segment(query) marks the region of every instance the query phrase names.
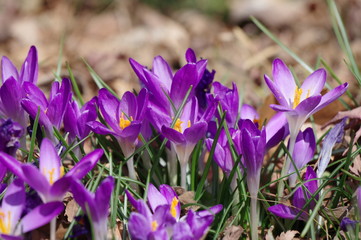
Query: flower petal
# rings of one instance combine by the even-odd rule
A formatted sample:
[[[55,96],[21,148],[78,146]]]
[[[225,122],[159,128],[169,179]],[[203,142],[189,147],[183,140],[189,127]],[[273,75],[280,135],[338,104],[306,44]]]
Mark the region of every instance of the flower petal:
[[[307,96],[312,96],[320,94],[325,84],[326,80],[326,71],[323,69],[319,69],[315,71],[305,79],[301,87],[301,88],[303,91],[301,99],[305,99]]]
[[[279,87],[278,88],[282,94],[285,98],[285,99],[288,103],[288,106],[292,106],[290,104],[293,102],[294,98],[294,92],[297,86],[296,87],[295,81],[291,72],[287,66],[285,65],[283,61],[279,59],[275,59],[273,62],[273,68],[272,72],[275,85]]]
[[[65,205],[61,202],[50,202],[41,205],[37,207],[30,212],[25,216],[22,219],[19,224],[16,232],[19,234],[28,232],[44,225],[48,223],[63,211]]]
[[[101,149],[96,149],[82,158],[66,175],[67,176],[71,176],[78,179],[82,179],[97,163],[103,154],[105,152]]]
[[[289,219],[295,219],[298,213],[298,210],[295,209],[284,205],[282,204],[279,204],[272,206],[268,208],[268,212],[269,211],[275,215],[282,218]]]

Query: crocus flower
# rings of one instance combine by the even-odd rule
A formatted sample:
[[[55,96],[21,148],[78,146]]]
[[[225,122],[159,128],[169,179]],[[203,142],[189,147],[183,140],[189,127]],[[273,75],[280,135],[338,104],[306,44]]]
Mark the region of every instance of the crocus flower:
[[[170,140],[177,154],[181,169],[181,186],[186,189],[186,170],[189,158],[195,146],[200,139],[204,137],[207,130],[207,122],[204,118],[198,119],[198,105],[197,100],[194,96],[194,98],[186,104],[180,117],[176,120],[175,125],[171,129],[171,124],[172,120],[169,115],[164,117],[168,117],[169,126],[163,125],[162,129],[162,133],[166,138]],[[150,111],[151,115],[153,113]]]
[[[300,131],[296,139],[296,141],[294,149],[292,156],[292,158],[297,169],[301,169],[302,168],[310,161],[311,161],[314,155],[316,147],[316,143],[315,136],[313,132],[312,128],[307,128],[304,132]],[[289,176],[289,182],[291,187],[294,187],[296,182],[297,176],[297,174],[292,172],[296,172],[293,164],[291,164],[290,168],[289,173],[293,173],[293,174]]]
[[[232,170],[234,166],[234,162],[232,158],[232,155],[230,147],[228,141],[226,133],[224,129],[222,129],[219,136],[218,140],[216,143],[214,154],[214,159],[217,164],[227,175],[228,176]],[[214,140],[210,138],[209,138],[205,140],[206,148],[207,146],[208,151],[210,151],[213,144]]]
[[[89,134],[91,130],[87,123],[96,120],[97,116],[96,105],[96,98],[94,97],[89,101],[84,104],[80,109],[76,101],[72,101],[68,106],[64,116],[64,128],[66,132],[69,132],[69,141],[72,142],[78,137],[80,141]]]
[[[73,182],[71,189],[72,193],[75,200],[91,220],[94,234],[93,238],[96,239],[103,240],[107,239],[107,222],[109,211],[109,206],[110,200],[114,186],[114,179],[110,176],[105,179],[102,182],[98,187],[95,193],[89,192],[79,180]]]
[[[13,64],[8,58],[4,56],[1,61],[2,69],[2,82],[3,84],[0,89],[0,111],[2,115],[12,119],[20,124],[25,129],[27,125],[27,115],[24,110],[21,106],[21,99],[26,96],[23,87],[23,82],[31,82],[36,84],[37,80],[38,72],[38,61],[36,48],[33,46],[29,49],[28,55],[23,64],[20,73]],[[25,138],[22,142],[23,147],[25,147]]]
[[[304,184],[304,188],[300,187],[295,191],[292,202],[292,206],[287,206],[283,204],[277,204],[268,208],[268,211],[279,217],[289,219],[295,219],[299,214],[299,219],[304,221],[308,221],[308,214],[310,210],[314,209],[316,202],[318,198],[316,195],[315,201],[311,201],[309,205],[305,206],[306,203],[317,190],[318,188],[318,184],[316,178],[316,174],[313,169],[309,166],[306,171],[304,178],[305,183]]]
[[[24,131],[23,127],[19,124],[15,122],[14,122],[10,119],[4,120],[6,119],[0,119],[0,151],[4,152],[10,155],[15,156],[15,154],[17,150],[20,146],[20,138],[24,135]]]
[[[138,137],[140,133],[142,125],[142,121],[144,118],[145,110],[148,100],[147,90],[142,89],[137,97],[132,92],[126,92],[123,96],[121,100],[119,100],[106,89],[100,89],[99,91],[98,102],[100,110],[104,118],[105,122],[109,125],[110,129],[101,123],[96,121],[90,122],[88,124],[89,126],[95,133],[105,135],[112,135],[117,139],[125,158],[127,159],[127,165],[130,178],[136,180],[136,175],[132,156],[138,143]]]
[[[327,167],[330,161],[332,153],[332,150],[335,144],[341,142],[344,134],[344,130],[346,119],[344,119],[333,127],[325,137],[323,141],[323,145],[320,154],[320,160],[318,161],[317,176],[319,178],[321,178]]]
[[[265,79],[266,83],[276,98],[280,105],[271,104],[270,107],[277,111],[285,112],[288,120],[290,132],[290,137],[289,152],[293,155],[294,146],[298,132],[303,124],[309,117],[311,115],[315,113],[341,96],[346,90],[348,86],[347,82],[335,88],[322,96],[321,92],[324,87],[326,80],[326,71],[323,69],[319,69],[314,72],[308,77],[305,80],[300,88],[295,83],[292,73],[280,59],[275,59],[273,63],[273,74],[274,82],[265,74]],[[287,158],[281,173],[281,177],[284,177],[288,172],[290,164],[290,159]],[[283,187],[278,193],[283,196]]]
[[[218,82],[214,82],[213,85],[215,100],[219,101],[222,107],[223,111],[226,111],[226,121],[229,127],[235,127],[235,126],[240,115],[240,107],[238,90],[236,85],[233,81],[232,85],[232,89],[230,89]],[[216,115],[219,117],[217,112]]]
[[[188,49],[186,53],[186,59],[188,63],[177,71],[174,76],[169,65],[160,55],[154,58],[152,70],[149,70],[144,66],[140,64],[133,59],[129,59],[131,65],[141,82],[150,93],[150,102],[157,105],[159,107],[165,112],[169,114],[172,112],[171,105],[167,97],[167,95],[172,99],[174,106],[178,109],[190,87],[193,86],[188,99],[192,99],[195,93],[195,89],[203,75],[208,61],[203,59],[196,62],[196,57],[193,50]]]
[[[37,51],[35,47],[36,46],[31,46],[31,47],[25,60],[19,73],[18,71],[12,62],[5,56],[2,57],[2,63],[1,61],[2,69],[2,80],[3,84],[7,80],[12,77],[22,85],[23,82],[31,82],[35,84],[36,84],[38,75],[38,60]]]
[[[68,172],[64,176],[64,169],[61,163],[61,160],[53,144],[49,139],[45,138],[42,142],[40,148],[39,169],[30,163],[22,164],[14,158],[6,153],[0,152],[0,161],[13,173],[37,191],[43,201],[43,202],[58,201],[62,201],[64,196],[74,179],[81,179],[92,169],[103,154],[103,150],[99,149],[95,150],[87,155],[82,159]]]
[[[259,188],[260,180],[260,174],[264,156],[266,152],[266,133],[264,129],[260,130],[257,127],[251,120],[246,119],[243,122],[241,129],[241,137],[240,142],[243,159],[244,163],[247,173],[247,183],[248,189],[250,193],[251,199],[251,221],[252,239],[258,239],[258,220],[259,216],[258,214],[257,197]]]
[[[42,204],[32,210],[21,218],[22,213],[25,206],[26,199],[25,198],[25,190],[23,182],[19,179],[15,179],[12,184],[10,184],[7,190],[3,199],[2,204],[0,208],[0,235],[1,239],[10,240],[19,239],[23,239],[22,234],[31,231],[48,223],[55,217],[63,211],[64,207],[62,202],[51,202],[44,204]]]
[[[62,80],[61,87],[59,82],[54,82],[51,89],[50,93],[49,100],[47,100],[43,92],[33,83],[29,82],[25,82],[23,86],[26,93],[26,98],[21,101],[22,106],[32,119],[35,119],[38,111],[38,107],[40,107],[39,124],[45,128],[47,138],[49,138],[56,144],[58,143],[53,133],[53,127],[60,129],[67,106],[71,99],[72,94],[71,87],[71,83],[69,79],[65,78]]]

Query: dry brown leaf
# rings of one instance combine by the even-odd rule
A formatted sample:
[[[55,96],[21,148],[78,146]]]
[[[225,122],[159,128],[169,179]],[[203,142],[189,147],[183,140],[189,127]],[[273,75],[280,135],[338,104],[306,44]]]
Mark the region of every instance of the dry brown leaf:
[[[240,226],[230,226],[225,229],[224,237],[221,239],[226,240],[236,240],[240,239],[241,236],[244,231],[244,229]]]
[[[70,200],[66,206],[65,211],[65,215],[66,215],[69,222],[72,222],[74,219],[79,208],[79,207],[73,198],[72,200]]]
[[[295,235],[299,233],[300,232],[293,230],[289,230],[291,231],[287,231],[285,234],[285,232],[281,233],[282,234],[275,239],[277,240],[289,240],[298,239],[300,238],[295,238]]]

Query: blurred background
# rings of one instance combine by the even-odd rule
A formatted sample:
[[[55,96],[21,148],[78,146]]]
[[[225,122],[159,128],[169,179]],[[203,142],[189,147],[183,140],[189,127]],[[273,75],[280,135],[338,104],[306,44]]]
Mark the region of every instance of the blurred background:
[[[193,48],[199,57],[208,59],[208,68],[217,70],[215,79],[229,86],[232,81],[236,82],[245,102],[261,108],[269,91],[263,84],[263,74],[271,75],[271,63],[274,58],[279,57],[292,67],[301,82],[309,73],[292,59],[288,54],[254,25],[249,16],[253,16],[262,22],[268,29],[312,67],[316,66],[317,60],[320,56],[329,64],[342,81],[356,82],[344,63],[344,58],[333,31],[327,2],[322,0],[165,0],[33,0],[0,0],[0,56],[6,55],[20,68],[30,46],[35,45],[38,50],[40,67],[39,84],[46,87],[54,78],[61,52],[61,76],[67,76],[68,72],[65,66],[65,62],[69,63],[84,95],[86,100],[97,94],[97,89],[82,59],[86,60],[103,79],[121,95],[128,90],[139,90],[138,81],[127,60],[131,57],[144,65],[151,67],[153,56],[162,55],[175,70],[185,63],[184,54],[188,47]],[[359,63],[361,58],[361,0],[336,1],[348,33],[352,48]],[[329,82],[333,87],[338,85],[329,78]],[[355,96],[359,88],[351,88]]]

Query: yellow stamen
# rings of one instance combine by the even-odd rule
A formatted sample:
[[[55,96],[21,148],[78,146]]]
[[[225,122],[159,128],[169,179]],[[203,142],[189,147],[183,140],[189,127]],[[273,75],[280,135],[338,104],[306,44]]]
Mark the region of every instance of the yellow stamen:
[[[176,122],[173,128],[174,129],[177,131],[182,133],[182,129],[181,124],[184,122],[182,121],[178,118],[176,121]]]
[[[188,120],[187,125],[188,128],[191,127],[191,122],[192,121]]]
[[[301,97],[303,90],[300,88],[296,87],[295,91],[295,95],[293,103],[293,109],[295,109],[298,105],[300,102]]]
[[[11,213],[12,212],[8,211],[8,214],[4,213],[5,212],[0,211],[0,233],[6,234],[10,234],[11,230]],[[7,217],[7,223],[5,219],[5,218]]]
[[[130,122],[134,120],[132,119],[134,118],[130,117],[130,120],[129,120],[125,118],[124,119],[124,114],[122,111],[119,123],[119,125],[122,130],[127,127],[132,123]]]
[[[176,208],[177,205],[179,201],[175,196],[172,200],[170,208],[170,212],[173,217],[176,218],[177,213]]]
[[[60,177],[63,177],[64,175],[64,168],[62,165],[60,168]]]
[[[49,177],[49,181],[51,185],[54,183],[54,174],[55,170],[53,167],[49,172],[48,170]]]
[[[307,94],[306,97],[307,99],[310,95],[310,90],[307,90]]]
[[[156,231],[156,230],[158,226],[158,224],[156,220],[154,220],[153,222],[152,220],[151,227],[153,232]]]

